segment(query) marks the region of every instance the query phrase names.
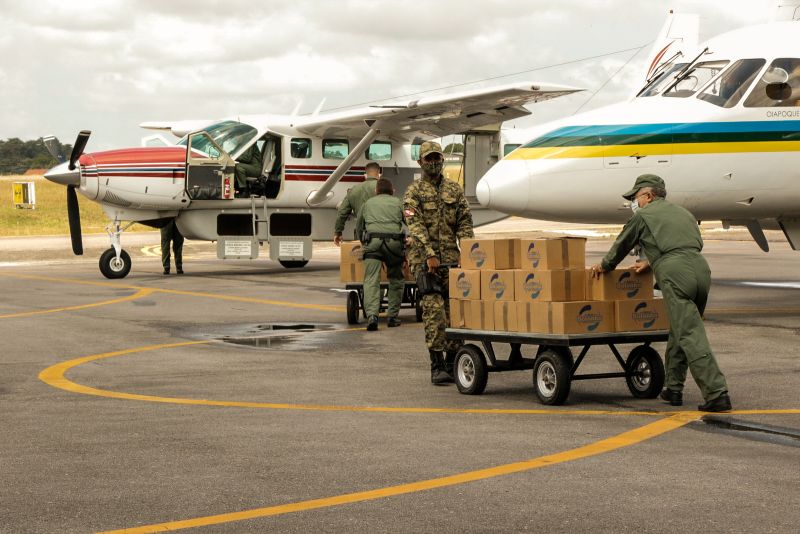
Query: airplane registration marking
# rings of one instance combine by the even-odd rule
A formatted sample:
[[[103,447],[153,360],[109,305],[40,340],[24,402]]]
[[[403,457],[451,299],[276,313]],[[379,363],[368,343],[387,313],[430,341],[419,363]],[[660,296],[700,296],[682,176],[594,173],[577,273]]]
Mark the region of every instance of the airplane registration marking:
[[[103,306],[132,301],[153,294],[154,290],[147,288],[142,288],[135,293],[128,296],[97,302],[79,305],[41,310],[31,311],[0,315],[0,319],[4,319],[24,317],[54,313],[68,311],[73,311]]]

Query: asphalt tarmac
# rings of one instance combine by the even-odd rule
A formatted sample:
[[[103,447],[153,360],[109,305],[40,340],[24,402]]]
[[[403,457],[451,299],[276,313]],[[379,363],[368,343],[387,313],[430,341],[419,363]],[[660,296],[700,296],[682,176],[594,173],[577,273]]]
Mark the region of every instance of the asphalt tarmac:
[[[181,529],[197,532],[790,532],[800,524],[800,367],[797,345],[800,328],[800,254],[777,242],[767,255],[750,242],[709,240],[705,251],[715,277],[706,322],[710,339],[729,384],[735,412],[706,418],[693,409],[703,400],[690,378],[683,408],[672,408],[660,401],[633,399],[623,379],[576,382],[565,406],[547,407],[536,402],[530,371],[491,374],[484,395],[461,396],[454,386],[431,386],[422,330],[409,310],[402,311],[403,327],[370,333],[346,323],[335,249],[322,245],[307,268],[290,272],[267,260],[222,262],[204,247],[188,245],[184,276],[163,276],[152,246],[144,244],[135,251],[133,271],[125,280],[107,281],[97,271],[97,256],[48,258],[0,257],[0,424],[0,532],[90,532],[141,528],[130,532]],[[591,350],[585,372],[616,371],[615,362],[607,349]],[[589,261],[598,259],[610,242],[589,241]]]

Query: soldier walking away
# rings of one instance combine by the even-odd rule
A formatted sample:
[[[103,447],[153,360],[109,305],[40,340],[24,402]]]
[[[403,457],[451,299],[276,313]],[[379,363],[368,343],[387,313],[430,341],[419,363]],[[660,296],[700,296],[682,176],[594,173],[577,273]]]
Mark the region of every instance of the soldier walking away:
[[[622,196],[630,202],[634,213],[603,260],[591,268],[595,277],[613,269],[637,244],[641,246],[647,261],[636,263],[637,272],[645,272],[652,266],[658,286],[663,294],[670,323],[670,331],[666,354],[666,386],[660,397],[673,406],[681,406],[683,402],[682,394],[688,368],[706,400],[697,410],[711,412],[729,411],[732,407],[725,378],[718,365],[708,341],[702,318],[710,289],[710,268],[701,253],[703,243],[696,220],[688,210],[667,201],[664,181],[656,175],[646,174],[638,177],[632,189]]]
[[[445,339],[445,329],[449,323],[448,274],[447,265],[457,265],[459,261],[459,240],[474,237],[472,217],[463,189],[456,183],[445,179],[442,173],[444,160],[441,146],[434,142],[426,142],[421,145],[418,163],[422,169],[422,177],[410,185],[404,196],[404,214],[409,231],[409,245],[408,258],[420,289],[426,343],[431,363],[431,383],[438,385],[453,381],[452,369],[454,358],[462,342]]]
[[[351,213],[356,217],[366,201],[375,196],[376,192],[376,183],[381,174],[382,170],[379,164],[374,162],[369,162],[365,167],[365,181],[355,186],[349,190],[338,209],[338,214],[335,224],[333,240],[336,245],[340,246],[342,239],[342,234],[347,220]],[[360,240],[360,236],[356,234],[355,238]]]
[[[173,218],[164,226],[160,228],[161,236],[161,251],[163,270],[164,275],[170,274],[170,243],[171,241],[175,259],[175,263],[176,271],[179,275],[184,273],[182,266],[182,249],[184,242],[184,238],[178,229]]]
[[[402,323],[398,317],[404,286],[403,264],[405,260],[404,251],[405,236],[402,231],[403,221],[403,209],[401,200],[393,196],[394,190],[391,181],[381,177],[376,183],[376,195],[365,202],[358,215],[356,226],[356,235],[360,236],[363,246],[365,274],[363,287],[365,312],[368,318],[367,331],[377,330],[381,296],[380,278],[382,264],[386,264],[389,283],[387,298],[387,327],[398,327]]]

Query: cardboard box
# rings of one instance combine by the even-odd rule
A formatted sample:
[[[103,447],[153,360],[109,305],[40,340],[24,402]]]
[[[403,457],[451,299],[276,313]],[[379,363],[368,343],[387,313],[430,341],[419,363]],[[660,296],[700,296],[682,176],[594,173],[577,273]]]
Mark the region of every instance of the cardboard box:
[[[526,270],[514,270],[514,288],[515,300],[520,302],[529,301],[580,301],[585,300],[585,275],[583,270],[536,271]]]
[[[361,243],[357,241],[351,242],[342,242],[340,248],[340,264],[350,264],[363,262],[363,247]]]
[[[480,300],[481,290],[481,270],[450,269],[449,274],[449,295],[454,298],[466,300]]]
[[[465,306],[468,301],[456,299],[449,299],[449,310],[450,328],[466,328],[465,317]]]
[[[533,331],[542,333],[569,334],[602,333],[614,331],[615,326],[614,315],[615,308],[614,302],[602,301],[581,301],[577,302],[536,302],[530,303],[531,309]]]
[[[517,331],[517,302],[512,302],[494,301],[494,329],[498,331]]]
[[[516,302],[516,315],[517,323],[515,332],[536,332],[537,325],[534,322],[534,302]]]
[[[669,329],[669,322],[666,307],[663,299],[639,299],[633,300],[615,301],[615,328],[616,332],[638,331],[665,330]]]
[[[514,301],[514,270],[480,270],[481,286],[480,293],[482,300],[491,301]]]
[[[475,300],[462,301],[464,305],[463,311],[465,328],[480,330],[495,330],[494,317],[494,302],[481,301]]]
[[[632,268],[618,269],[601,275],[599,279],[594,279],[590,270],[586,269],[586,299],[591,300],[605,300],[609,301],[639,299],[652,299],[654,283],[652,273],[636,274]]]
[[[518,258],[519,268],[529,270],[585,270],[585,258],[586,238],[566,237],[564,238],[536,239],[518,239],[516,258]]]
[[[479,269],[498,270],[519,268],[516,256],[518,245],[518,239],[483,239],[479,240],[471,239],[465,239],[460,242],[461,250],[461,269]]]

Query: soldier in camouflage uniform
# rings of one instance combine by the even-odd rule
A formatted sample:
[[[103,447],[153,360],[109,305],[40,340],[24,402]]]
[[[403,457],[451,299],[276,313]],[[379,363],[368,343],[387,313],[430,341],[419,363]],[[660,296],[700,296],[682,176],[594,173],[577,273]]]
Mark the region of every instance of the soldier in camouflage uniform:
[[[670,323],[670,332],[666,353],[666,387],[660,397],[675,407],[683,404],[682,391],[689,368],[706,401],[697,408],[701,411],[718,412],[731,410],[731,403],[725,378],[718,365],[708,341],[702,317],[707,301],[711,282],[709,266],[701,254],[703,243],[696,220],[688,210],[667,201],[664,181],[656,175],[644,174],[637,178],[633,188],[622,196],[631,203],[634,213],[601,263],[591,267],[595,277],[613,269],[635,245],[640,244],[648,262],[637,262],[636,272],[644,272],[652,266],[657,283],[663,294]]]
[[[444,161],[441,145],[434,142],[426,142],[421,145],[419,163],[424,175],[409,186],[404,197],[404,214],[409,232],[408,262],[417,277],[426,271],[438,277],[444,294],[428,294],[421,297],[426,344],[428,348],[431,362],[431,382],[438,385],[453,381],[452,364],[460,342],[445,340],[445,329],[449,323],[448,270],[439,264],[458,264],[460,255],[459,240],[474,237],[472,217],[463,189],[456,183],[445,179],[442,173]]]
[[[365,181],[357,185],[350,189],[338,209],[338,215],[335,224],[333,241],[338,247],[342,241],[342,234],[347,220],[351,213],[357,217],[361,209],[366,201],[375,196],[376,192],[376,184],[382,170],[379,164],[374,162],[369,162],[365,168]],[[356,239],[361,238],[357,234]]]

